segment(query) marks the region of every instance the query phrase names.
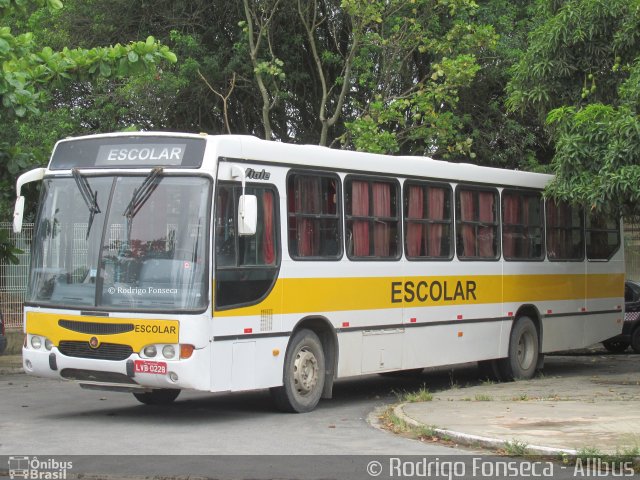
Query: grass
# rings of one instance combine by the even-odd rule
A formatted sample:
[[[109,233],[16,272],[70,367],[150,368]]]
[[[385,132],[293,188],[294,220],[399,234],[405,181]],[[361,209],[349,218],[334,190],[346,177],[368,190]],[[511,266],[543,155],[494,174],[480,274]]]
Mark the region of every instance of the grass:
[[[506,441],[504,444],[504,449],[507,454],[513,456],[524,456],[528,455],[528,444],[524,442],[515,439],[511,441]]]
[[[585,470],[589,469],[591,472],[595,472],[595,469],[600,468],[599,473],[606,473],[600,476],[607,477],[615,476],[624,477],[629,476],[627,472],[630,468],[636,475],[640,470],[640,446],[628,447],[621,450],[616,448],[616,454],[605,453],[594,447],[585,447],[579,450],[575,456],[571,455],[562,455],[561,462],[565,465],[571,466]],[[597,473],[591,473],[591,476],[597,475]]]
[[[393,405],[385,410],[381,417],[386,428],[397,434],[420,440],[433,439],[437,436],[436,427],[434,426],[421,426],[419,427],[409,424],[404,420],[396,415]]]
[[[475,400],[478,401],[492,401],[493,399],[494,398],[486,394],[476,394],[475,396]]]
[[[404,403],[411,403],[431,401],[433,400],[433,394],[429,392],[429,391],[425,384],[418,390],[411,392],[404,391],[400,392],[394,392],[399,402]]]

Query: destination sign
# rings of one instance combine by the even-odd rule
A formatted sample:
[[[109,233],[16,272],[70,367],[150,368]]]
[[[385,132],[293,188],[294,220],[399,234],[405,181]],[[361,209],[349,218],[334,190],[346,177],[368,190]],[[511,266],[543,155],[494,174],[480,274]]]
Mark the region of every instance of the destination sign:
[[[56,170],[78,168],[135,168],[154,167],[197,168],[202,165],[206,143],[204,138],[196,138],[161,136],[146,136],[134,135],[118,137],[103,137],[65,140],[58,143],[53,153],[49,169]]]
[[[133,145],[104,145],[99,148],[96,161],[96,166],[118,166],[129,163],[156,165],[181,165],[186,147],[186,144],[167,145],[155,145],[135,144]]]

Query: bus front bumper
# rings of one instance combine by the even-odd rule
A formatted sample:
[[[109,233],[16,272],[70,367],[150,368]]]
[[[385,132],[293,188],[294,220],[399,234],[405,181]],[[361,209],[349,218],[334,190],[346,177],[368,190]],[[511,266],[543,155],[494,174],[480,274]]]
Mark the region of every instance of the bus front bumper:
[[[109,360],[82,358],[65,356],[54,346],[50,351],[44,348],[38,349],[23,347],[23,368],[27,374],[54,379],[74,381],[84,387],[123,391],[137,391],[163,388],[209,390],[209,379],[197,372],[208,371],[210,358],[207,349],[195,350],[190,358],[170,361],[152,361],[142,358],[134,352],[126,359],[117,361]]]

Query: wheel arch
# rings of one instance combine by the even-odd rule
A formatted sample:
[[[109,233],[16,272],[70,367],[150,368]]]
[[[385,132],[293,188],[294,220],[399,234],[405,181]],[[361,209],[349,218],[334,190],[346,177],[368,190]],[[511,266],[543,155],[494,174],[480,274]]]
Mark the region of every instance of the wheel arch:
[[[337,371],[339,352],[337,334],[334,327],[326,317],[319,315],[313,315],[302,318],[298,321],[291,333],[292,338],[298,330],[307,329],[313,331],[319,338],[321,342],[325,357],[325,380],[321,399],[332,399],[332,390]]]
[[[538,370],[543,369],[544,360],[544,356],[542,352],[543,340],[543,331],[542,316],[536,306],[532,304],[527,304],[520,306],[515,315],[513,325],[517,319],[523,316],[529,317],[533,322],[536,328],[538,335],[538,350],[539,354],[538,363]]]
[[[520,306],[515,315],[514,319],[514,323],[519,318],[523,316],[528,316],[533,322],[538,332],[539,342],[539,346],[542,347],[543,327],[541,319],[542,317],[539,311],[535,305],[529,304],[524,305]]]

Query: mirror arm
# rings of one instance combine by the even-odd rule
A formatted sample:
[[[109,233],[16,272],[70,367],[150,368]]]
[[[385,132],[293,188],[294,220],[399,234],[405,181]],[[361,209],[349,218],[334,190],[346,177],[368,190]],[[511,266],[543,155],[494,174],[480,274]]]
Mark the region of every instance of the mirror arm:
[[[239,205],[239,213],[242,218],[246,217],[245,216],[244,201],[246,182],[246,175],[244,170],[239,166],[231,163],[231,174],[232,178],[236,178],[241,177],[242,189],[242,197],[243,201],[241,205]]]

